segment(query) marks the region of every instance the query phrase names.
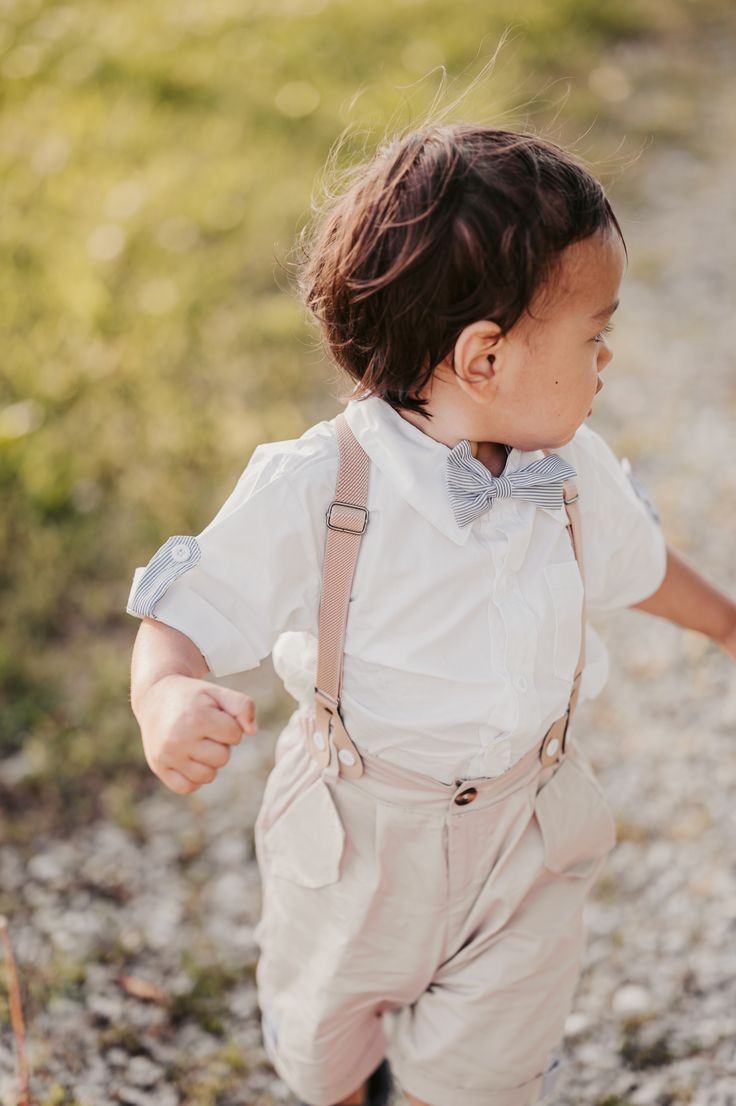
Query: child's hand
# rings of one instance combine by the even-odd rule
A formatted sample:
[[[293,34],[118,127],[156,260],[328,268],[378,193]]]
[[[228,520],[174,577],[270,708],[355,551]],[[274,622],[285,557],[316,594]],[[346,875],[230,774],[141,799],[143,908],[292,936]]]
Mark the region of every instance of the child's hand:
[[[185,675],[170,675],[161,678],[149,688],[139,706],[137,715],[147,763],[167,787],[179,794],[188,794],[213,781],[218,772],[229,760],[232,746],[240,742],[244,732],[256,734],[255,705],[251,698],[238,691]]]

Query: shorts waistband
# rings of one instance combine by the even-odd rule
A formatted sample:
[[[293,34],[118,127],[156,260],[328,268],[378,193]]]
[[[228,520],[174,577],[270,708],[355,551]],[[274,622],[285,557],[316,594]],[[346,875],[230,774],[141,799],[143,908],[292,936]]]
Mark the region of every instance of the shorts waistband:
[[[363,775],[356,779],[344,778],[348,784],[394,802],[419,807],[449,806],[453,811],[476,810],[496,803],[531,783],[542,772],[550,772],[540,762],[541,741],[500,776],[464,779],[447,784],[426,775],[389,762],[385,759],[361,752],[364,767]]]
[[[459,779],[452,783],[445,783],[425,774],[394,763],[384,758],[359,750],[363,765],[363,774],[355,779],[338,773],[336,749],[330,736],[331,754],[329,765],[321,769],[323,775],[334,779],[387,801],[419,808],[450,808],[454,813],[492,805],[529,784],[543,773],[548,777],[555,773],[556,766],[567,756],[571,746],[568,735],[565,751],[561,751],[553,765],[543,764],[541,754],[548,739],[547,734],[500,776]],[[313,758],[309,743],[303,735],[301,742],[308,757]]]

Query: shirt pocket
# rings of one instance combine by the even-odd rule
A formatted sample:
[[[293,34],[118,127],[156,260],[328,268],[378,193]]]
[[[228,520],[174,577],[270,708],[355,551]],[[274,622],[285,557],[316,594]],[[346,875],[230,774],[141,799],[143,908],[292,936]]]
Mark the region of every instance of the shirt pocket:
[[[554,674],[561,679],[572,681],[580,649],[580,640],[582,628],[582,605],[584,593],[583,584],[577,562],[571,561],[549,564],[544,567],[544,576],[554,615],[554,628],[552,662]]]
[[[320,776],[313,780],[273,817],[267,820],[259,816],[259,857],[268,876],[275,875],[304,887],[317,888],[334,883],[339,879],[346,835],[342,821],[327,783]]]
[[[614,847],[617,841],[616,824],[612,810],[589,761],[577,746],[570,745],[564,757],[550,778],[537,790],[534,802],[534,813],[542,836],[545,867],[557,874],[575,878],[585,878],[594,873],[601,861]]]

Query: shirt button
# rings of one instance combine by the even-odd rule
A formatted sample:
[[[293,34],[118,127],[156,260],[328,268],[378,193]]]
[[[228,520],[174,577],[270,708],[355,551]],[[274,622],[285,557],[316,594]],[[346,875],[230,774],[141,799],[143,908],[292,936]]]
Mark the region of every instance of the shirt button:
[[[515,685],[518,690],[522,692],[526,691],[528,688],[528,683],[527,679],[523,676],[518,676],[515,681]]]
[[[192,553],[189,547],[184,543],[179,543],[172,548],[171,553],[172,559],[179,562],[183,562],[191,558]]]
[[[342,749],[338,751],[338,756],[341,762],[349,766],[355,765],[355,756],[350,750]]]

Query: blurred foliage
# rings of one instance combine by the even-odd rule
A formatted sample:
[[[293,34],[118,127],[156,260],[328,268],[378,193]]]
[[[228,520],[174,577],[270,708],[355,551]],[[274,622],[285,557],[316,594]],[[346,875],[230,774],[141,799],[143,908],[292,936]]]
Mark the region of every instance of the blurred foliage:
[[[4,189],[0,283],[4,335],[0,398],[0,579],[3,620],[0,661],[1,836],[23,839],[25,824],[42,833],[107,812],[122,818],[126,800],[160,785],[146,767],[128,701],[129,656],[137,625],[124,611],[132,574],[171,533],[199,533],[229,492],[258,442],[296,436],[318,418],[330,417],[342,388],[293,292],[290,276],[295,236],[306,221],[328,152],[345,127],[351,129],[336,165],[367,154],[383,132],[421,120],[436,99],[440,111],[463,92],[491,57],[505,28],[511,31],[494,68],[448,116],[546,131],[604,167],[645,147],[654,133],[693,142],[692,83],[707,81],[695,54],[697,38],[733,24],[733,8],[723,0],[500,0],[484,6],[473,0],[410,0],[368,4],[329,0],[162,0],[157,4],[4,0],[0,25],[0,160]]]

